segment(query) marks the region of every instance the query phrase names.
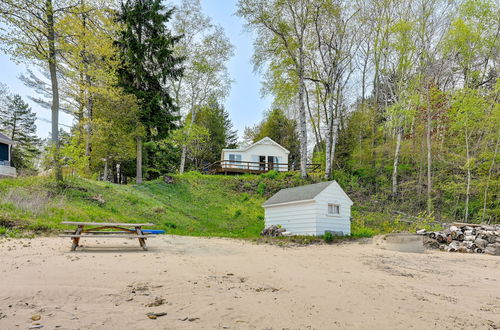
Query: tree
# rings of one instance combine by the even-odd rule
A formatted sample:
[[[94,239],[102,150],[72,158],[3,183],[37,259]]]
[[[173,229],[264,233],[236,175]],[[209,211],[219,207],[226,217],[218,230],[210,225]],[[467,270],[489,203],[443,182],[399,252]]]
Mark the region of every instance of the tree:
[[[262,66],[266,63],[271,62],[271,69],[283,66],[288,73],[295,78],[296,93],[298,100],[298,128],[300,140],[300,170],[302,178],[307,176],[307,122],[305,104],[306,33],[311,23],[312,9],[312,1],[306,0],[240,0],[238,4],[238,15],[246,19],[248,26],[256,31],[257,35],[256,44],[258,48],[255,51],[254,59],[257,66]]]
[[[270,138],[290,151],[289,158],[289,162],[292,164],[296,164],[300,159],[300,142],[297,131],[297,123],[293,120],[286,117],[281,109],[273,109],[266,114],[264,119],[259,124],[252,128],[247,128],[245,131],[246,139],[252,142],[256,142],[266,137]]]
[[[318,85],[314,90],[320,95],[319,99],[323,109],[325,109],[323,118],[325,123],[326,132],[324,136],[325,142],[325,179],[331,179],[340,117],[344,102],[344,90],[353,71],[352,64],[356,49],[356,33],[355,28],[350,28],[352,19],[355,17],[356,11],[349,11],[350,5],[341,1],[316,1],[312,17],[313,24],[311,40],[307,58],[308,64],[308,74],[306,78],[314,82]]]
[[[90,155],[92,160],[91,164],[94,169],[101,169],[104,164],[103,176],[103,180],[109,181],[111,172],[118,170],[113,177],[113,182],[122,183],[123,179],[124,164],[133,159],[136,152],[136,138],[144,134],[142,126],[139,121],[140,109],[134,95],[123,93],[115,97],[101,96],[95,97],[94,117],[92,122],[93,132],[91,139],[93,147]]]
[[[27,61],[48,69],[50,77],[52,99],[51,103],[52,119],[52,142],[54,149],[54,162],[56,178],[59,183],[63,180],[59,157],[59,87],[57,66],[59,61],[58,54],[59,41],[63,36],[58,29],[61,15],[75,4],[69,0],[36,0],[32,1],[24,0],[5,0],[0,3],[0,22],[6,25],[9,29],[1,29],[0,42],[4,45],[3,50],[10,54],[15,59],[19,61]]]
[[[174,47],[181,37],[172,35],[166,26],[173,13],[173,9],[167,9],[160,0],[128,0],[122,3],[119,20],[123,26],[118,43],[122,62],[122,66],[119,71],[119,85],[124,88],[125,92],[135,95],[140,103],[140,120],[145,129],[145,139],[153,141],[158,141],[167,137],[170,131],[176,127],[177,115],[177,107],[166,85],[168,79],[178,79],[182,74],[181,64],[183,59],[174,55]],[[142,183],[142,138],[140,135],[137,139],[137,183]]]
[[[206,142],[206,151],[201,160],[196,163],[200,164],[209,164],[219,160],[222,148],[237,148],[237,133],[233,128],[233,126],[228,114],[224,107],[215,100],[211,100],[208,104],[197,111],[197,115],[195,120],[195,124],[206,129],[208,133],[208,138]],[[186,120],[190,121],[191,113]]]
[[[64,56],[61,65],[61,72],[65,75],[62,81],[62,98],[68,100],[67,110],[76,118],[79,132],[79,142],[85,144],[85,154],[88,158],[91,153],[92,126],[93,112],[95,105],[94,98],[106,96],[114,99],[121,92],[117,87],[117,73],[120,63],[115,40],[121,26],[116,20],[116,13],[113,8],[109,8],[107,3],[102,4],[95,0],[80,0],[78,4],[65,14],[60,21],[61,29],[66,36],[61,42],[60,48]]]
[[[171,138],[169,139],[172,144],[178,148],[185,146],[186,150],[186,158],[190,160],[193,164],[195,169],[201,169],[203,164],[202,161],[204,156],[207,152],[207,142],[210,135],[208,130],[204,127],[200,126],[196,124],[192,124],[188,123],[188,124],[177,130],[173,131]]]
[[[175,46],[175,55],[185,59],[185,66],[182,78],[171,82],[177,102],[181,110],[186,115],[185,124],[189,127],[194,127],[193,123],[197,122],[198,110],[210,105],[213,100],[222,103],[229,92],[231,81],[227,68],[227,63],[233,55],[233,48],[222,27],[213,24],[210,19],[202,13],[200,0],[183,0],[173,20],[173,28],[176,34],[183,36]],[[183,145],[182,150],[179,169],[180,174],[184,172],[186,160],[187,145]]]
[[[36,115],[29,106],[29,105],[22,100],[21,96],[17,95],[8,96],[5,107],[0,107],[0,130],[7,134],[10,138],[16,142],[12,149],[12,166],[21,169],[34,167],[33,161],[40,153],[40,140],[36,135],[36,124],[35,126]]]

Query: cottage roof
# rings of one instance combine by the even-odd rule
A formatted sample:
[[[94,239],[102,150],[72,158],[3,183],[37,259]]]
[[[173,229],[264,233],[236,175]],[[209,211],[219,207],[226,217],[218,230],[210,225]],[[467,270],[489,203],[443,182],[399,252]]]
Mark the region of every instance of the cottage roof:
[[[14,144],[14,141],[5,135],[1,133],[0,134],[0,143],[9,144]]]
[[[285,153],[289,154],[291,152],[270,138],[268,137],[266,137],[246,147],[237,149],[223,149],[223,151],[228,151],[243,152],[248,150],[257,145],[261,144],[274,145],[282,149]]]
[[[326,188],[336,181],[327,181],[298,187],[282,189],[266,201],[262,206],[268,206],[278,204],[307,200],[311,200],[313,199]]]

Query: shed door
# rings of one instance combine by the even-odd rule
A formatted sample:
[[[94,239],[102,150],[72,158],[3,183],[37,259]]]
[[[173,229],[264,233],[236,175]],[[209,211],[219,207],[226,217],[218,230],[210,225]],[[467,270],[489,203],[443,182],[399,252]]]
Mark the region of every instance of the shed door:
[[[0,161],[8,161],[9,159],[9,148],[7,144],[0,144]]]

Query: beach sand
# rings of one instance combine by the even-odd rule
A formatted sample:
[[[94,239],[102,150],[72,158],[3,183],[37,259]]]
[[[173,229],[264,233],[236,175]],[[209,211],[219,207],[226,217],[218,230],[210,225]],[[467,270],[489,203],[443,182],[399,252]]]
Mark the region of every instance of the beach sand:
[[[70,252],[70,239],[51,237],[28,239],[14,239],[0,238],[0,329],[23,329],[43,325],[44,329],[500,329],[500,257],[495,256],[439,252],[407,253],[384,249],[383,240],[286,248],[231,239],[160,236],[148,240],[149,252],[140,251],[137,240],[121,239],[82,239],[80,251]],[[152,312],[168,314],[152,319],[145,314]]]

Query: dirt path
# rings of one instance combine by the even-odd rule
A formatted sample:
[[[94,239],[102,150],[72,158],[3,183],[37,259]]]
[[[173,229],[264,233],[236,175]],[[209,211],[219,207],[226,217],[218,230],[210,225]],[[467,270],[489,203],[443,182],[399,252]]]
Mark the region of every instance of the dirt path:
[[[0,239],[0,329],[26,329],[38,323],[48,329],[430,329],[500,329],[500,257],[484,255],[469,255],[438,252],[418,253],[404,253],[385,250],[374,244],[351,243],[342,245],[283,248],[234,240],[163,236],[149,240],[150,251],[144,252],[137,248],[138,242],[129,240],[82,240],[83,249],[73,253],[69,252],[70,242],[63,238]],[[145,315],[149,312],[164,312],[168,314],[151,320]],[[38,313],[42,319],[34,322],[29,318]]]

